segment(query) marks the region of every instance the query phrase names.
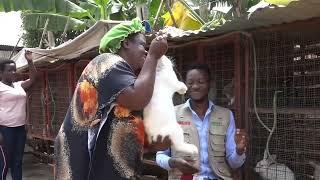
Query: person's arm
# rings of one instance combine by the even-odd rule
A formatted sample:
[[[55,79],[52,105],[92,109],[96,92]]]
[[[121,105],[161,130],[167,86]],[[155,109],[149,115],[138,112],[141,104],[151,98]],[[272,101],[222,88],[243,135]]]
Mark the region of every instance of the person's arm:
[[[25,57],[28,63],[29,71],[29,79],[26,80],[21,83],[21,87],[25,90],[27,90],[35,81],[37,72],[33,62],[32,54],[33,53],[29,51],[25,51]]]
[[[229,126],[227,130],[226,139],[226,157],[229,164],[231,168],[235,169],[241,167],[245,161],[246,157],[245,153],[243,152],[239,154],[237,151],[235,139],[235,136],[236,130],[234,118],[232,112],[230,112],[230,117]]]
[[[160,58],[166,53],[168,47],[166,37],[159,36],[151,42],[148,54],[145,61],[143,66],[134,84],[125,89],[117,98],[117,103],[126,107],[132,110],[140,110],[144,108],[149,102],[152,96],[153,91],[154,87],[155,76],[157,63]]]
[[[169,156],[171,156],[171,152],[170,149],[168,149],[164,151],[158,151],[156,155],[156,163],[161,167],[167,170],[169,170],[172,168],[169,165],[169,161],[171,157]]]

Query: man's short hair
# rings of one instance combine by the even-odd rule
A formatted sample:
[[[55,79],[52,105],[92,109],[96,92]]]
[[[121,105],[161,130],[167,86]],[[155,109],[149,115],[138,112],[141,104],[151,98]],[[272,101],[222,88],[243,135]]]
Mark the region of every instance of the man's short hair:
[[[188,66],[185,76],[186,78],[187,73],[192,70],[199,70],[207,74],[207,75],[210,81],[211,79],[211,75],[210,70],[207,64],[193,64],[189,66]]]
[[[0,60],[0,72],[4,71],[4,69],[6,64],[10,64],[14,63],[16,65],[15,61],[7,59],[3,60]]]

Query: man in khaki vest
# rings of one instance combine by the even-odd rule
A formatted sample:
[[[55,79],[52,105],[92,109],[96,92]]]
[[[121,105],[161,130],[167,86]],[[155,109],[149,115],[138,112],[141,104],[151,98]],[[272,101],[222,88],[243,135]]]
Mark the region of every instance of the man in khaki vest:
[[[190,98],[186,103],[176,106],[176,113],[178,122],[184,130],[184,137],[186,142],[191,143],[197,146],[199,150],[199,156],[196,161],[190,161],[182,154],[177,152],[173,149],[169,149],[165,151],[159,151],[156,158],[157,164],[169,171],[169,180],[185,180],[189,179],[204,180],[216,180],[220,179],[233,180],[231,169],[235,169],[242,166],[246,158],[245,153],[248,142],[248,135],[242,130],[236,128],[234,118],[232,112],[228,109],[215,105],[209,100],[208,95],[210,88],[210,72],[207,65],[194,65],[187,70],[186,79],[186,84],[188,88],[188,93]]]

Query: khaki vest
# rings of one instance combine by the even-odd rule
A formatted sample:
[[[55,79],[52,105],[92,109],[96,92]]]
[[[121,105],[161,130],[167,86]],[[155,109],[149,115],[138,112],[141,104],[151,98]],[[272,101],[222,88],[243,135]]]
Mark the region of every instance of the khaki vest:
[[[215,105],[210,117],[209,127],[208,134],[209,132],[208,141],[208,150],[209,162],[212,169],[216,175],[223,179],[228,180],[232,180],[232,172],[226,161],[225,154],[226,156],[225,144],[225,140],[227,129],[229,125],[230,115],[230,110]],[[176,111],[176,117],[178,122],[183,129],[184,133],[184,138],[185,142],[190,143],[195,145],[199,148],[199,139],[197,130],[195,125],[192,120],[192,114],[189,108],[183,104],[175,107]],[[169,180],[180,180],[181,176],[181,172],[175,169],[169,170]],[[171,157],[179,157],[183,156],[180,152],[179,154],[173,149],[171,149]],[[199,166],[199,162],[195,164]]]

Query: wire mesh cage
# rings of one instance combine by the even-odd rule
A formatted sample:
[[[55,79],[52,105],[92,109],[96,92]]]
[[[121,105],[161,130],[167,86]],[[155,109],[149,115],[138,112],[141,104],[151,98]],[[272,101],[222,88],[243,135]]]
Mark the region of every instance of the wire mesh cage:
[[[178,79],[183,82],[184,82],[185,78],[185,76],[188,66],[188,64],[192,64],[193,63],[197,60],[196,55],[195,47],[184,47],[186,48],[173,49],[169,49],[168,53],[167,51],[167,56],[171,58],[173,60],[174,68],[175,71]],[[177,105],[185,102],[185,101],[187,97],[186,95],[181,95],[177,93],[175,93],[173,99],[174,104]]]
[[[204,57],[205,63],[209,66],[211,73],[211,77],[214,83],[212,86],[215,89],[211,93],[211,97],[215,102],[215,103],[224,107],[228,107],[232,108],[234,100],[234,78],[235,64],[234,51],[234,47],[233,43],[227,44],[212,46],[205,47],[204,52]]]
[[[50,130],[50,137],[55,138],[65,117],[67,110],[68,110],[71,99],[72,83],[74,82],[70,82],[70,74],[71,68],[68,68],[68,66],[65,66],[60,69],[58,69],[54,71],[49,71],[48,73],[47,84],[47,93],[48,97],[47,99],[48,103],[49,115],[49,121],[48,119]]]
[[[271,162],[270,166],[259,166],[268,178],[273,177],[277,179],[289,179],[294,178],[298,180],[313,179],[315,168],[319,171],[320,153],[320,62],[320,37],[318,31],[310,29],[301,30],[256,32],[254,35],[257,56],[255,69],[251,62],[251,74],[250,83],[253,91],[254,79],[256,76],[256,101],[252,101],[249,113],[250,135],[252,144],[250,148],[249,163],[251,168],[258,167],[257,163],[263,159],[264,154],[269,133],[259,122],[255,112],[259,113],[261,120],[271,129],[276,119],[276,127],[269,144],[269,148],[270,154],[275,155]],[[256,111],[254,109],[254,103],[257,107]]]
[[[197,64],[207,64],[209,67],[211,73],[210,77],[212,80],[211,89],[209,94],[211,99],[218,105],[226,107],[230,103],[227,97],[233,98],[233,78],[235,69],[234,56],[233,49],[234,51],[233,42],[226,45],[210,45],[210,43],[204,46],[194,45],[178,48],[174,49],[174,53],[172,53],[175,61],[176,67],[178,74],[183,81],[185,80],[186,73],[190,65]]]
[[[75,68],[74,77],[75,81],[74,81],[76,84],[81,75],[84,69],[90,61],[88,60],[82,60],[77,62],[76,61],[74,68]]]
[[[46,120],[45,89],[45,79],[44,72],[39,72],[41,73],[38,73],[37,83],[34,83],[28,91],[28,101],[27,99],[28,104],[27,109],[28,107],[28,120],[27,124],[28,128],[28,134],[30,135],[39,137],[46,136],[47,131]]]

